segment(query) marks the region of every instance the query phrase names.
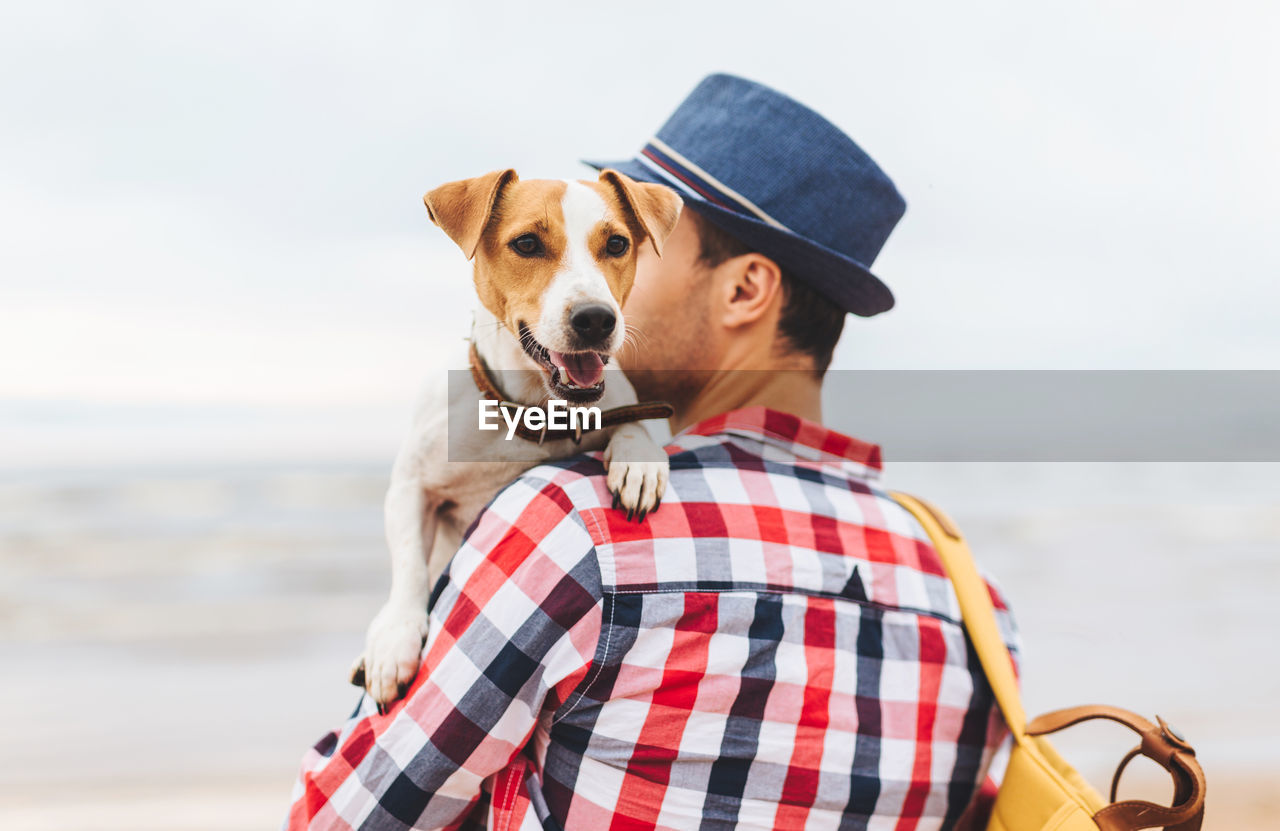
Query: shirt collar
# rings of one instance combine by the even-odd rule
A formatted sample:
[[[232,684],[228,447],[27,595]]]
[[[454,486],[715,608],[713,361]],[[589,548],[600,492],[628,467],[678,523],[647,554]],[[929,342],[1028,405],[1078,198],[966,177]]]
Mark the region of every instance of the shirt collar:
[[[711,436],[727,433],[752,438],[783,449],[797,457],[819,462],[843,464],[851,462],[864,469],[868,478],[878,478],[882,468],[880,447],[832,430],[819,423],[760,405],[726,412],[702,421],[683,430],[675,437],[676,443],[683,436]]]

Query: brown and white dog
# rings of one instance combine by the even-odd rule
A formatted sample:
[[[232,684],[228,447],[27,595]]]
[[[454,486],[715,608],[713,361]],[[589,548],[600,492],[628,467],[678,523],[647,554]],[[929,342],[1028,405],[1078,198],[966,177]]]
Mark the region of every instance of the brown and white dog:
[[[474,280],[480,303],[471,334],[476,353],[509,401],[539,407],[550,399],[605,408],[635,404],[635,392],[620,371],[604,368],[623,346],[626,332],[622,309],[634,281],[638,246],[650,243],[658,256],[677,219],[682,203],[674,191],[605,169],[596,181],[520,180],[512,169],[439,186],[424,196],[429,215],[474,262]],[[667,456],[640,425],[633,422],[584,434],[580,445],[565,438],[534,443],[499,432],[458,431],[450,438],[448,424],[474,423],[483,396],[474,384],[450,384],[442,372],[424,396],[395,462],[385,503],[385,527],[392,563],[391,596],[369,626],[364,653],[352,668],[352,683],[363,684],[380,709],[402,695],[416,674],[427,629],[426,600],[473,519],[502,487],[538,462],[604,448],[608,487],[622,507],[642,516],[656,507],[667,481]],[[469,349],[454,365],[467,368]]]

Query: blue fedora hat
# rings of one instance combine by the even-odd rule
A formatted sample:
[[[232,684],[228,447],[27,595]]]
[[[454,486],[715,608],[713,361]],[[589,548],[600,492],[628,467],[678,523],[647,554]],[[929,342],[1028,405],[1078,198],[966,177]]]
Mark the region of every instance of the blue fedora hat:
[[[766,86],[727,74],[714,74],[702,80],[634,159],[610,162],[586,161],[597,169],[612,168],[638,180],[671,186],[681,194],[687,207],[763,254],[849,312],[865,317],[889,310],[895,302],[890,289],[868,270],[907,207],[887,174],[842,131],[813,110]]]

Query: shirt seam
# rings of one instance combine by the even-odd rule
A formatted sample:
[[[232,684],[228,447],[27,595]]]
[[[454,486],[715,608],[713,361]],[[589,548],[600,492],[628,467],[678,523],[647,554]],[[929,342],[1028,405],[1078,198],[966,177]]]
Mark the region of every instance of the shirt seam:
[[[604,589],[606,594],[626,595],[681,594],[697,593],[703,594],[744,593],[779,595],[799,595],[809,597],[818,597],[846,601],[853,604],[883,612],[902,612],[932,618],[962,627],[962,622],[948,615],[931,610],[907,606],[889,604],[868,600],[862,600],[833,593],[795,588],[755,587],[710,589],[687,588],[674,588],[637,589]]]
[[[552,717],[550,726],[554,727],[574,712],[577,706],[590,688],[598,679],[607,663],[613,627],[613,621],[616,604],[610,603],[608,623],[607,622],[603,649],[593,672],[583,679],[579,687],[563,707],[561,715]]]
[[[615,604],[609,604],[609,615],[607,623],[602,619],[602,626],[605,630],[603,651],[599,647],[601,635],[597,634],[597,651],[601,652],[598,660],[593,656],[595,664],[594,672],[590,671],[563,706],[561,715],[552,717],[550,727],[555,726],[572,714],[587,692],[598,679],[607,663],[612,637]],[[591,541],[601,586],[601,604],[609,593],[605,588],[603,575],[601,546],[604,544],[598,523],[592,515],[575,507],[575,511]],[[561,488],[562,493],[568,494]]]

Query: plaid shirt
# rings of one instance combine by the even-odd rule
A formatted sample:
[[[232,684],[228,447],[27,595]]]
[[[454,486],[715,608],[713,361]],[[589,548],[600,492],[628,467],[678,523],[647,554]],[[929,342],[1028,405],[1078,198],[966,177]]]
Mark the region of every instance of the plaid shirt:
[[[612,508],[599,457],[582,456],[531,470],[497,496],[474,526],[436,590],[420,673],[405,700],[381,717],[366,698],[345,726],[323,738],[305,758],[286,827],[320,829],[455,828],[467,823],[568,829],[949,828],[974,795],[1006,730],[959,620],[958,601],[922,528],[881,489],[879,449],[785,413],[754,407],[717,416],[678,435],[669,449],[672,471],[661,509],[638,524]],[[1014,644],[1013,626],[997,591],[992,590],[1007,643]]]

